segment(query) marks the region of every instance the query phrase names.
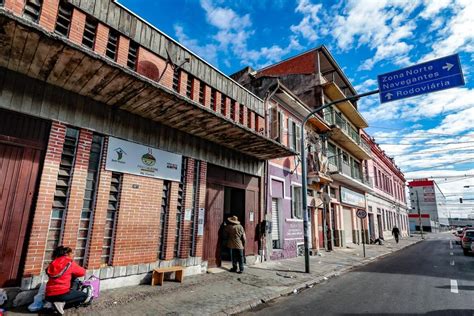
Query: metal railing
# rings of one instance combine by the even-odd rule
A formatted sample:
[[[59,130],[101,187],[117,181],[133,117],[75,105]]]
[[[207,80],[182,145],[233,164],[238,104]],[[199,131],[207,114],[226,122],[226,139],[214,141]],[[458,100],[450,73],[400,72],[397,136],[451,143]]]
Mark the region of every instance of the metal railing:
[[[360,137],[356,129],[355,129],[348,123],[349,122],[333,109],[325,109],[323,112],[323,116],[326,121],[332,125],[337,125],[342,131],[367,152],[370,153],[370,147],[366,141]]]
[[[368,186],[372,187],[372,182],[369,177],[362,172],[362,169],[352,166],[346,162],[342,161],[342,159],[335,157],[331,157],[329,160],[329,172],[338,172],[348,176]]]

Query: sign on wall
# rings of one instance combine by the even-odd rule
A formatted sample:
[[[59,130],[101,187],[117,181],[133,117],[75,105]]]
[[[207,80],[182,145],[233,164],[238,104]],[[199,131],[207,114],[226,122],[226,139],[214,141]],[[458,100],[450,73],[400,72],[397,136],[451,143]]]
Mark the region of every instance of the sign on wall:
[[[343,203],[363,208],[365,208],[366,204],[366,202],[365,195],[359,193],[351,190],[347,188],[341,186],[340,192],[341,196],[341,203]]]
[[[168,180],[177,181],[181,181],[181,174],[182,156],[180,155],[164,151],[151,147],[142,145],[112,137],[109,137],[106,164],[105,170],[132,174]]]

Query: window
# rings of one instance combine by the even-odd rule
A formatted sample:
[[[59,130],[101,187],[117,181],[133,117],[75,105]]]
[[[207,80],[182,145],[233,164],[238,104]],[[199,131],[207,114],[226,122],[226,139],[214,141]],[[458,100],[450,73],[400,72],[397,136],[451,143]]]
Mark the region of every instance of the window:
[[[288,121],[288,129],[289,147],[297,152],[301,152],[301,143],[300,145],[301,139],[301,128],[296,122],[289,118]]]
[[[71,22],[73,8],[70,4],[65,2],[66,1],[61,1],[59,5],[58,12],[57,20],[56,21],[55,32],[62,35],[67,37],[69,33]]]
[[[186,85],[186,96],[191,99],[193,99],[193,81],[194,83],[193,76],[189,74],[188,75]]]
[[[249,108],[247,111],[247,126],[250,127],[251,127],[252,123],[252,119],[253,113]]]
[[[294,218],[302,219],[303,218],[302,201],[302,188],[298,186],[292,186],[292,214]]]
[[[109,29],[109,33],[108,40],[106,48],[106,56],[115,61],[117,56],[117,51],[119,34],[114,30],[113,29]]]
[[[374,179],[375,185],[377,188],[379,184],[377,174],[377,169],[374,165]]]
[[[235,100],[231,100],[230,109],[230,115],[231,119],[234,119],[235,118],[236,106],[236,102]]]
[[[136,63],[138,54],[138,50],[139,46],[138,43],[134,42],[135,41],[130,41],[128,55],[127,64],[128,68],[129,68],[135,71],[136,69]]]
[[[227,97],[225,95],[221,95],[221,105],[220,103],[221,109],[220,107],[221,114],[225,116],[227,114],[226,111],[226,101]]]
[[[201,163],[199,160],[195,160],[194,171],[193,186],[192,199],[193,203],[192,206],[191,218],[190,223],[191,221],[190,235],[189,256],[195,256],[195,251],[196,237],[195,235],[197,222],[196,220],[197,216],[196,215],[198,211],[199,207],[199,202],[200,180],[200,167]]]
[[[282,143],[283,135],[283,113],[280,112],[277,107],[273,107],[271,111],[271,138],[277,141],[278,142]]]
[[[337,153],[336,147],[334,144],[330,143],[328,143],[328,161],[332,164],[336,166],[337,166]]]
[[[178,196],[176,216],[176,225],[175,234],[174,249],[173,253],[175,258],[179,257],[182,226],[184,213],[184,197],[186,193],[185,190],[185,179],[187,172],[187,158],[184,156],[182,160],[181,177],[178,190]]]
[[[104,238],[102,247],[101,264],[103,266],[111,265],[111,258],[115,228],[117,220],[120,196],[122,177],[122,173],[112,173],[110,186],[108,207],[106,215],[105,224]]]
[[[103,137],[99,135],[93,135],[88,166],[86,182],[86,187],[84,192],[83,203],[77,240],[75,251],[75,261],[81,266],[85,264],[86,253],[92,229],[92,224],[97,192],[98,177],[100,169],[100,164],[102,149]]]
[[[205,83],[202,81],[200,81],[199,92],[199,103],[203,105],[205,104]]]
[[[244,124],[244,106],[243,104],[239,104],[239,122],[240,124]]]
[[[61,240],[63,233],[64,225],[67,209],[68,201],[71,185],[73,169],[75,163],[76,153],[78,145],[79,130],[72,128],[67,128],[66,131],[65,141],[63,146],[57,179],[48,232],[45,253],[44,268],[51,262],[51,256],[54,249],[61,244]]]
[[[24,8],[23,17],[24,17],[29,20],[34,22],[38,22],[40,16],[43,3],[43,0],[26,0],[25,6]]]
[[[97,28],[98,24],[96,20],[88,16],[87,15],[85,25],[82,42],[83,45],[91,49],[94,49],[95,40],[96,36]]]
[[[216,111],[217,107],[216,100],[216,96],[217,92],[216,89],[212,88],[211,90],[210,101],[210,105],[212,110]]]
[[[179,92],[180,79],[181,71],[180,69],[174,69],[173,74],[173,85],[172,87],[175,92]]]
[[[157,259],[163,259],[164,255],[165,245],[166,240],[165,239],[165,230],[167,226],[166,223],[168,215],[169,206],[171,189],[171,181],[165,179],[163,182],[162,201],[160,215],[160,225],[158,245],[157,254]]]

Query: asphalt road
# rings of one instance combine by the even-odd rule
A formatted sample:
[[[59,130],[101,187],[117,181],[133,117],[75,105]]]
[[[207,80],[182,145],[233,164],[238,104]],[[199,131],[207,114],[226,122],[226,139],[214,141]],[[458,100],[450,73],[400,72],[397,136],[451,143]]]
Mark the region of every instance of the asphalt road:
[[[297,294],[274,301],[268,304],[262,305],[256,310],[245,313],[249,315],[356,315],[360,314],[377,315],[474,315],[474,255],[464,256],[461,247],[455,244],[452,235],[447,233],[443,233],[430,236],[424,241],[365,266],[357,269]]]

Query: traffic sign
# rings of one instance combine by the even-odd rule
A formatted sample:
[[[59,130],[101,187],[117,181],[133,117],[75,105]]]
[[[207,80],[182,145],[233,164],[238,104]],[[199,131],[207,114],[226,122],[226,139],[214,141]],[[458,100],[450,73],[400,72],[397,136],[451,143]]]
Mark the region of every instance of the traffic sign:
[[[367,212],[365,210],[361,209],[359,209],[359,211],[358,209],[356,213],[357,217],[358,217],[362,219],[366,217],[367,216]]]
[[[419,64],[388,73],[382,74],[377,76],[379,89],[380,102],[384,103],[442,90],[464,85],[465,83],[458,54],[451,55]]]

